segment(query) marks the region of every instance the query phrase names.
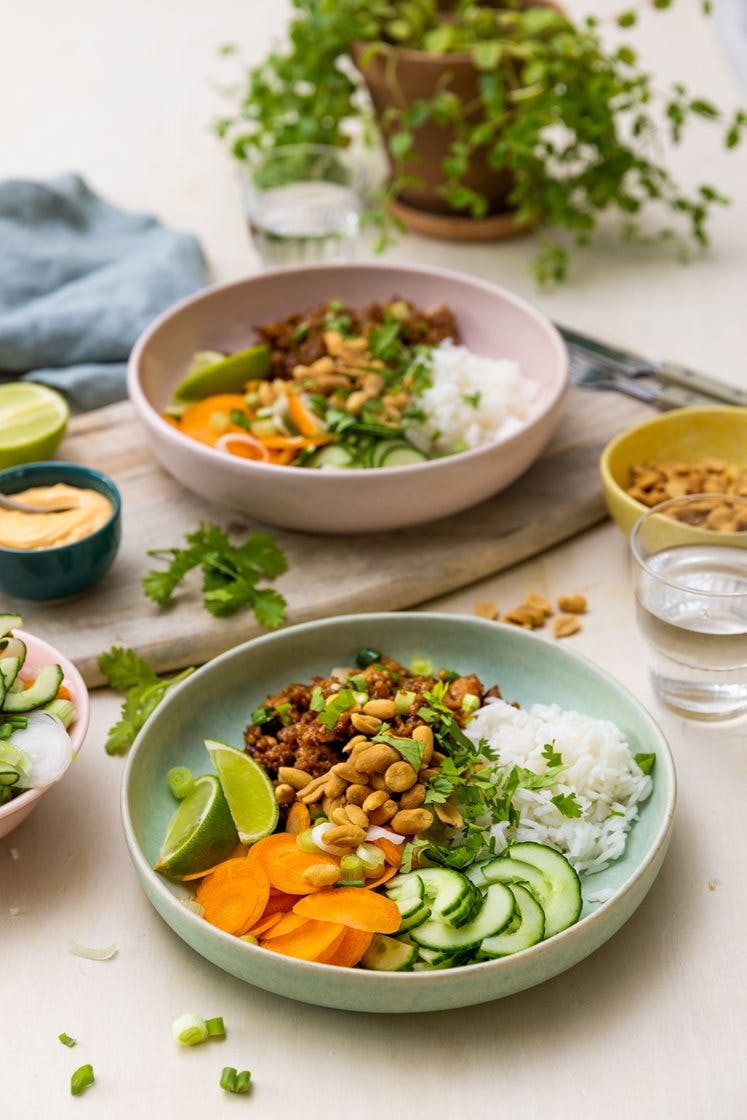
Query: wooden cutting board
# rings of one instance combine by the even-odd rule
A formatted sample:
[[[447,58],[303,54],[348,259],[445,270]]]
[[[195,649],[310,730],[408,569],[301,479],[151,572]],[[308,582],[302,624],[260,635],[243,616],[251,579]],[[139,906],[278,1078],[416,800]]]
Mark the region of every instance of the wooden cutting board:
[[[508,490],[459,515],[409,530],[386,534],[337,538],[273,530],[288,559],[289,571],[274,584],[286,599],[288,624],[347,613],[410,608],[539,553],[600,521],[606,514],[596,467],[600,451],[609,438],[651,414],[644,406],[615,394],[572,389],[557,434],[539,461]],[[123,497],[123,537],[120,553],[108,576],[88,593],[50,604],[6,598],[2,609],[22,614],[25,628],[46,638],[76,663],[89,687],[104,683],[96,662],[99,653],[113,645],[130,646],[161,672],[203,662],[262,631],[248,610],[227,619],[215,619],[202,608],[198,573],[193,573],[171,608],[160,608],[144,596],[140,583],[143,573],[159,564],[145,554],[149,548],[182,546],[184,535],[205,520],[217,522],[242,539],[256,526],[243,516],[212,505],[184,489],[159,467],[147,448],[144,433],[127,401],[74,418],[60,449],[60,457],[96,467],[116,480]]]

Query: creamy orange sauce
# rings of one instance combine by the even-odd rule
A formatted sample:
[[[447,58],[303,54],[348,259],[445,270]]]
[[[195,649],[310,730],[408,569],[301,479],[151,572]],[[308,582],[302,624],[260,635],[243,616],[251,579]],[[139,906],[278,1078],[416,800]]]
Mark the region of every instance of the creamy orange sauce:
[[[112,502],[104,495],[96,491],[61,484],[51,486],[30,488],[12,495],[15,499],[39,508],[39,513],[24,513],[0,508],[0,547],[21,550],[35,550],[52,548],[72,543],[92,534],[108,521],[113,511]],[[62,512],[43,512],[61,501],[69,502],[72,508]]]

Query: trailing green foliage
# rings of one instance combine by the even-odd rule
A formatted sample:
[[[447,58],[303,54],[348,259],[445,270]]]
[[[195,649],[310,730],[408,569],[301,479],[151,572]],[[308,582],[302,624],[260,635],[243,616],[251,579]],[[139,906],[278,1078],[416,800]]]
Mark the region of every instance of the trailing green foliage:
[[[537,275],[544,282],[562,279],[567,269],[569,247],[587,244],[603,211],[617,213],[624,237],[641,236],[640,213],[648,204],[657,203],[676,218],[674,227],[666,226],[657,236],[674,240],[682,251],[687,244],[705,245],[709,210],[728,201],[713,185],[704,184],[689,193],[682,190],[656,154],[663,136],[678,144],[687,125],[696,117],[722,126],[727,149],[739,144],[747,116],[741,109],[728,118],[707,99],[692,96],[681,83],[660,92],[629,44],[606,45],[601,22],[591,15],[577,24],[553,8],[518,8],[519,0],[504,0],[503,5],[457,0],[446,14],[435,0],[295,0],[288,44],[247,72],[235,114],[217,122],[216,129],[240,160],[252,150],[293,143],[349,144],[352,121],[363,121],[364,133],[373,127],[372,107],[350,53],[353,42],[371,43],[370,52],[385,51],[393,61],[398,47],[436,53],[469,52],[479,73],[478,120],[451,89],[448,73],[432,97],[394,108],[384,123],[394,171],[381,205],[370,217],[381,226],[384,244],[391,221],[386,214],[387,199],[418,178],[418,129],[430,121],[449,131],[442,192],[454,210],[480,218],[487,212],[487,199],[463,183],[470,160],[477,152],[496,168],[509,169],[514,180],[509,200],[519,222],[542,229]],[[637,24],[638,10],[622,10],[612,22],[624,30]],[[674,0],[647,0],[646,6],[667,10]]]

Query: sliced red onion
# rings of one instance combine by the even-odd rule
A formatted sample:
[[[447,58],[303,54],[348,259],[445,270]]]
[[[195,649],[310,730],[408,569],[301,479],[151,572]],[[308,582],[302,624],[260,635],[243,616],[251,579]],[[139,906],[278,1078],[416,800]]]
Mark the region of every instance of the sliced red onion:
[[[396,844],[401,844],[405,841],[406,837],[380,826],[369,826],[365,838],[368,842],[380,838],[386,839]]]
[[[238,443],[247,445],[261,452],[260,461],[268,462],[270,457],[267,449],[263,443],[255,437],[248,433],[225,433],[219,437],[215,444],[216,449],[223,451],[228,454],[231,454],[229,445]]]
[[[70,941],[70,951],[75,955],[90,960],[101,961],[111,959],[117,955],[118,949],[116,944],[112,944],[103,948],[94,948],[83,945],[75,941]]]

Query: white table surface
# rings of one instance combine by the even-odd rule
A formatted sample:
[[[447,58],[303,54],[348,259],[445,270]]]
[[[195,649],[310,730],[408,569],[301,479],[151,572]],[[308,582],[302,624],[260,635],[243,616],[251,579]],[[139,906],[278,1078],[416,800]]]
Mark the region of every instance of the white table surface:
[[[123,760],[106,757],[102,743],[120,702],[106,690],[94,694],[92,726],[79,761],[24,825],[0,843],[0,946],[4,963],[0,1002],[4,1057],[0,1096],[2,1120],[71,1116],[195,1118],[249,1115],[269,1120],[442,1117],[586,1118],[595,1116],[734,1120],[747,1114],[744,1048],[747,1023],[747,960],[744,948],[747,744],[746,722],[711,728],[686,722],[661,708],[650,691],[642,645],[635,631],[625,541],[608,523],[508,572],[424,606],[469,613],[479,598],[513,606],[530,588],[554,595],[579,590],[588,596],[590,611],[572,644],[621,681],[658,719],[671,744],[679,776],[679,803],[671,850],[652,891],[627,925],[591,958],[536,989],[485,1006],[420,1016],[357,1015],[300,1005],[244,985],[200,959],[171,933],[142,895],[128,860],[119,821],[118,796]],[[225,40],[242,42],[248,59],[259,59],[287,19],[288,3],[268,0],[28,0],[5,11],[0,39],[0,176],[39,177],[76,169],[111,200],[199,234],[216,280],[229,280],[257,269],[245,235],[231,166],[208,127],[222,105],[210,82],[222,73],[214,48]],[[673,162],[686,182],[711,181],[737,201],[714,220],[710,253],[688,266],[605,239],[579,259],[569,283],[554,292],[537,291],[528,270],[533,240],[465,247],[408,237],[393,251],[396,258],[451,265],[507,285],[559,320],[694,365],[747,388],[745,309],[747,245],[746,154],[724,154],[713,129],[699,128]],[[725,107],[738,103],[738,86],[714,32],[690,4],[647,20],[639,38],[645,60],[663,79],[682,76]],[[177,1047],[171,1037],[171,1021],[187,1009],[224,1016],[230,1037],[192,1050]],[[252,1069],[255,1085],[251,1098],[228,1098],[217,1085],[224,1064]],[[117,942],[118,957],[100,964],[74,957],[67,948],[71,939],[94,945]],[[69,1072],[87,1060],[95,1066],[96,1083],[81,1100],[68,1095]],[[616,11],[610,0],[576,3],[571,10]],[[81,1040],[77,1050],[66,1050],[56,1039],[62,1030]]]

